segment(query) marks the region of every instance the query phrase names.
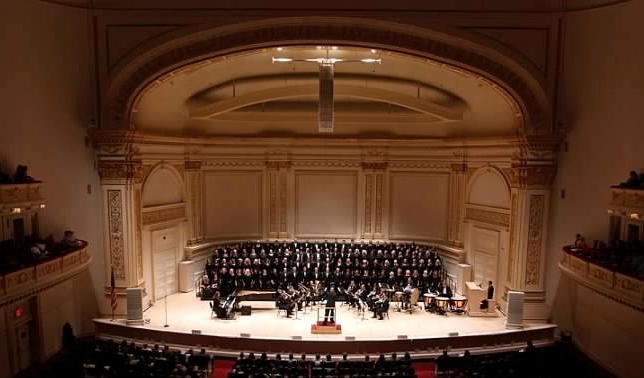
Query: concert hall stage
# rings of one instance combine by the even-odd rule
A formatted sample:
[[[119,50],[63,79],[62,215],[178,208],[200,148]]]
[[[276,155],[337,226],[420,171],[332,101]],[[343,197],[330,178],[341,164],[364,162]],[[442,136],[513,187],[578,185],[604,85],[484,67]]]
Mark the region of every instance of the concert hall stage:
[[[501,314],[497,317],[482,318],[456,314],[438,315],[419,310],[410,314],[394,311],[396,304],[392,304],[388,317],[381,321],[370,317],[374,314],[368,312],[363,316],[345,304],[337,303],[338,322],[342,327],[342,334],[311,334],[311,325],[317,321],[317,306],[298,312],[298,318],[287,318],[282,311],[279,316],[273,302],[242,302],[242,305],[252,305],[252,314],[246,317],[237,312],[235,319],[225,320],[212,317],[208,301],[201,301],[192,293],[173,294],[167,298],[167,328],[165,306],[162,300],[144,312],[145,326],[126,325],[124,320],[95,319],[96,332],[99,337],[132,339],[144,342],[184,346],[203,347],[214,353],[223,355],[236,354],[240,351],[253,351],[277,353],[324,353],[375,354],[407,351],[418,356],[436,356],[444,349],[469,349],[473,351],[496,351],[518,349],[530,340],[536,343],[547,343],[553,340],[556,326],[551,324],[527,324],[520,330],[507,330],[504,325],[505,317]]]

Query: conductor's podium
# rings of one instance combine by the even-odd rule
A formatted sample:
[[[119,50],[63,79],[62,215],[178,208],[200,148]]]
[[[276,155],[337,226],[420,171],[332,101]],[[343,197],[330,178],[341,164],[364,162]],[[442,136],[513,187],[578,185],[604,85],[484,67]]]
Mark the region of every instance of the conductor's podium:
[[[341,326],[338,322],[337,324],[336,309],[334,308],[318,307],[317,312],[317,322],[311,325],[311,334],[341,334],[342,330]],[[330,318],[334,319],[334,321],[330,321],[325,323],[324,319],[326,310],[330,310]]]

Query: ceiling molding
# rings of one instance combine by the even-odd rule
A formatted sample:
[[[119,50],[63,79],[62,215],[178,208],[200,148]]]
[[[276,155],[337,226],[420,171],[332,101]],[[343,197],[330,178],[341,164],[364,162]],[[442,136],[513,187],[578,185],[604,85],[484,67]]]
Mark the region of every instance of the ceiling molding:
[[[339,84],[334,86],[334,96],[345,96],[351,98],[357,98],[392,104],[439,118],[444,121],[454,121],[463,119],[463,112],[440,105],[388,90]],[[256,91],[244,95],[233,97],[195,108],[190,110],[190,117],[200,119],[212,117],[248,106],[266,102],[295,98],[306,96],[317,95],[318,91],[318,85],[308,85],[286,86]]]
[[[125,11],[177,11],[240,10],[262,10],[285,11],[304,10],[308,11],[323,10],[329,10],[350,12],[363,11],[359,4],[342,1],[327,1],[324,7],[316,3],[306,4],[300,3],[300,8],[293,8],[292,3],[266,2],[261,0],[251,1],[247,0],[235,6],[228,5],[206,0],[184,0],[179,2],[171,0],[139,0],[135,1],[127,0],[39,0],[43,2],[76,8],[100,10]],[[565,1],[557,0],[530,2],[487,1],[483,3],[479,1],[471,1],[435,0],[426,4],[411,0],[398,0],[397,2],[379,6],[378,3],[370,3],[369,8],[372,12],[412,11],[421,12],[461,12],[484,13],[490,14],[510,12],[533,13],[555,13],[585,10],[605,7],[627,2],[632,0],[571,0]]]

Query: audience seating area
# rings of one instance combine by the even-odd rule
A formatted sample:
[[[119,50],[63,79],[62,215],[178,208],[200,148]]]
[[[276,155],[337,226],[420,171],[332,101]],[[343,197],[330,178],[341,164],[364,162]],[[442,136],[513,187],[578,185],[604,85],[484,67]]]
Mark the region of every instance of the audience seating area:
[[[30,252],[33,243],[37,238],[26,237],[23,242],[18,243],[13,240],[0,241],[0,275],[4,275],[22,269],[40,264],[65,254],[79,250],[88,244],[84,241],[79,241],[79,245],[74,247],[65,245],[63,241],[56,242],[52,236],[50,236],[42,241],[48,252],[46,256],[36,256]]]
[[[437,359],[412,359],[409,354],[373,357],[333,356],[256,355],[252,353],[241,353],[233,365],[229,358],[212,356],[204,350],[171,350],[166,346],[86,339],[69,346],[47,363],[37,369],[32,369],[19,374],[18,378],[42,377],[93,378],[128,377],[211,378],[313,378],[322,377],[335,378],[386,377],[417,378],[429,377],[462,378],[466,377],[485,378],[567,378],[574,377],[597,378],[611,377],[611,375],[577,349],[568,335],[551,345],[543,347],[535,347],[530,343],[520,351],[484,354],[445,352]],[[430,371],[424,370],[426,366],[436,366]],[[227,366],[222,372],[221,366]]]
[[[410,357],[408,353],[400,360],[395,353],[387,359],[383,354],[375,362],[366,356],[364,361],[354,361],[348,360],[346,354],[340,359],[335,359],[329,354],[323,359],[319,354],[310,360],[305,354],[296,359],[292,354],[283,360],[279,354],[270,360],[265,353],[258,358],[252,353],[246,356],[242,353],[227,377],[232,378],[264,377],[277,378],[292,378],[325,377],[329,378],[340,377],[391,377],[412,378],[416,376]]]
[[[211,358],[203,349],[199,352],[189,350],[184,353],[177,351],[170,351],[168,347],[150,346],[146,344],[141,346],[125,342],[117,343],[110,341],[102,341],[98,340],[81,349],[79,359],[82,364],[83,378],[134,377],[207,378],[211,365]]]
[[[530,342],[527,347],[519,351],[513,352],[474,355],[467,352],[458,356],[450,356],[446,352],[436,360],[437,372],[437,377],[462,378],[468,377],[477,378],[568,378],[576,377],[595,378],[613,377],[610,374],[582,353],[570,341],[559,341],[550,346],[535,348]]]

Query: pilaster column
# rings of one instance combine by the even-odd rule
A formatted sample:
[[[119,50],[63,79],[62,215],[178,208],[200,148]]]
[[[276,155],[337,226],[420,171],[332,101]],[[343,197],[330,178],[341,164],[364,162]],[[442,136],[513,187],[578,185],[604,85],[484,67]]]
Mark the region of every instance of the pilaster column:
[[[364,177],[363,210],[364,212],[362,220],[362,239],[384,239],[383,215],[384,207],[384,188],[385,173],[387,166],[387,162],[362,162],[362,173]]]
[[[448,220],[448,242],[456,247],[463,248],[463,225],[464,213],[463,208],[465,200],[467,177],[466,179],[467,164],[460,163],[451,165],[451,171],[449,177],[449,188],[448,207],[449,211]]]
[[[106,249],[105,255],[105,292],[107,309],[109,309],[110,277],[112,270],[114,274],[119,303],[117,313],[122,315],[127,311],[124,299],[125,288],[143,286],[143,261],[141,241],[141,195],[143,172],[143,166],[138,156],[138,148],[135,143],[135,134],[128,130],[97,130],[92,135],[97,157],[97,167],[101,182],[101,189],[103,197],[104,236]]]
[[[512,162],[511,168],[505,170],[511,185],[510,249],[508,259],[507,280],[503,294],[503,300],[508,290],[516,290],[525,292],[525,299],[524,318],[531,320],[542,320],[547,321],[550,317],[550,311],[545,302],[545,276],[547,236],[551,185],[556,173],[554,150],[554,143],[532,143],[524,147],[522,154]]]
[[[187,199],[188,227],[187,244],[193,245],[199,242],[203,239],[202,200],[202,180],[203,180],[201,168],[203,162],[194,160],[187,160],[184,162],[185,180]]]
[[[109,292],[111,270],[113,270],[115,278],[115,284],[119,289],[120,294],[124,294],[124,288],[138,286],[143,284],[143,260],[141,246],[141,193],[142,165],[140,160],[112,156],[111,158],[102,157],[97,164],[102,184],[105,244],[107,248],[105,270],[105,283],[106,293]],[[125,306],[119,304],[118,313],[125,313]]]
[[[268,239],[281,239],[288,238],[288,176],[291,165],[290,161],[286,160],[269,160],[266,164],[268,183]]]

